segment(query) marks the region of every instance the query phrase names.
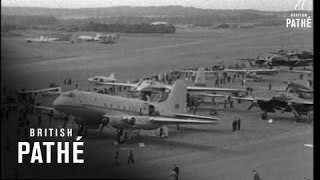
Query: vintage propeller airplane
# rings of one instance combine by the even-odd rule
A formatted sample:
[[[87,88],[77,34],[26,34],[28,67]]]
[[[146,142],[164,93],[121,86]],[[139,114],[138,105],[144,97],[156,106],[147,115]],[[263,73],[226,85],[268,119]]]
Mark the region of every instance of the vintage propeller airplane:
[[[123,97],[76,90],[62,93],[53,103],[53,108],[39,106],[37,108],[61,112],[69,116],[75,117],[74,121],[80,125],[79,134],[87,135],[87,129],[98,129],[101,124],[100,133],[105,125],[117,129],[117,140],[120,144],[126,140],[124,131],[139,130],[139,129],[148,130],[156,129],[164,125],[177,124],[217,124],[219,119],[220,118],[186,114],[186,94],[187,92],[185,82],[178,80],[174,84],[169,96],[165,101],[156,103],[154,102],[147,102],[142,100]],[[122,142],[121,139],[125,139]]]
[[[111,73],[109,77],[103,76],[95,76],[91,78],[86,79],[90,82],[95,84],[96,85],[102,85],[103,82],[115,82],[118,80],[115,77],[114,73]]]
[[[267,114],[268,112],[275,113],[277,109],[278,110],[281,110],[281,113],[288,112],[293,112],[297,121],[298,120],[300,119],[301,115],[310,115],[310,112],[313,111],[313,102],[302,99],[292,94],[286,93],[281,93],[277,95],[270,98],[248,97],[232,97],[232,98],[240,100],[250,101],[253,103],[248,107],[248,111],[249,110],[254,107],[259,107],[262,111],[262,119],[266,119],[267,118]]]

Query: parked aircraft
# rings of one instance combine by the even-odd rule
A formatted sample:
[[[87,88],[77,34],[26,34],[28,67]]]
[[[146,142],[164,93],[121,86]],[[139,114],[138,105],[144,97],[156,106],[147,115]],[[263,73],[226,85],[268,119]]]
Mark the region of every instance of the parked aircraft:
[[[107,85],[120,86],[131,87],[133,91],[148,91],[155,92],[153,91],[159,92],[157,91],[165,92],[163,91],[172,89],[172,85],[167,85],[156,81],[150,80],[143,80],[143,81],[136,83],[113,83],[105,82],[101,84]],[[225,88],[205,87],[205,83],[204,70],[203,68],[199,68],[197,75],[195,79],[194,86],[188,86],[187,89],[188,92],[244,92],[244,90]]]
[[[23,94],[33,94],[43,96],[53,96],[60,95],[62,92],[60,85],[59,87],[55,87],[42,89],[34,90],[22,90],[18,91],[18,93]]]
[[[286,66],[291,68],[296,67],[303,67],[311,65],[313,63],[313,59],[291,59],[286,57],[276,56],[271,56],[265,57],[261,59],[258,54],[258,56],[255,58],[238,58],[238,60],[243,60],[248,61],[251,67],[267,67],[282,66]]]
[[[88,81],[93,83],[97,85],[100,85],[104,82],[115,82],[118,80],[116,79],[115,78],[114,73],[111,73],[109,77],[103,76],[95,76],[91,78],[86,79],[88,80]]]
[[[31,42],[50,42],[59,40],[59,38],[53,38],[41,36],[37,38],[27,38],[26,41],[30,43]]]
[[[95,36],[81,35],[76,38],[87,41],[99,41],[101,36],[101,34],[97,33],[99,34],[95,34],[97,35]]]
[[[266,119],[267,118],[267,114],[268,112],[275,113],[277,109],[278,110],[281,110],[282,113],[287,112],[293,112],[297,121],[298,120],[300,119],[301,115],[310,115],[309,113],[314,110],[313,109],[313,102],[302,99],[292,94],[286,93],[281,93],[277,95],[270,98],[247,97],[242,98],[240,97],[231,97],[235,99],[250,101],[252,102],[248,109],[249,110],[253,107],[259,107],[262,111],[262,119]]]
[[[56,110],[65,114],[75,116],[75,122],[80,125],[79,134],[81,134],[84,130],[84,137],[87,133],[87,129],[98,129],[101,124],[100,133],[106,125],[117,129],[117,141],[121,143],[125,141],[124,130],[138,130],[136,129],[151,130],[156,129],[164,125],[175,124],[216,124],[219,119],[220,118],[186,114],[186,86],[184,82],[180,80],[177,80],[174,85],[168,99],[163,102],[157,103],[153,103],[135,99],[96,93],[76,90],[63,93],[54,101],[52,110]],[[119,140],[124,136],[124,141]]]
[[[298,52],[297,50],[293,51],[290,52],[286,50],[280,49],[280,50],[273,52],[268,52],[270,53],[279,55],[283,57],[286,57],[290,59],[295,58],[305,60],[309,59],[313,59],[313,53],[310,51],[304,51]]]
[[[309,95],[313,96],[313,88],[309,81],[305,80],[293,80],[295,81],[284,82],[288,84],[285,90],[284,91],[293,93],[299,95],[299,97],[303,98],[308,96]]]
[[[253,79],[255,81],[261,81],[263,77],[258,75],[274,75],[279,72],[278,71],[277,69],[251,69],[253,70],[245,69],[240,69],[242,70],[236,69],[226,69],[223,71],[228,72],[244,74],[245,75],[245,79]]]
[[[105,35],[101,35],[100,38],[102,43],[110,44],[114,43],[118,43],[117,42],[119,39],[119,35],[117,34],[103,34]]]

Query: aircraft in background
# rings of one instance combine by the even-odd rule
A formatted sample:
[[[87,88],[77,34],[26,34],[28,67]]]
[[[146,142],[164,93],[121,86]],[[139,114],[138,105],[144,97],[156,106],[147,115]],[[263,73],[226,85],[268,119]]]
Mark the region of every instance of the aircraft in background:
[[[272,52],[270,52],[268,53],[275,54],[279,55],[283,57],[287,57],[289,59],[295,58],[297,59],[306,60],[313,59],[313,53],[310,51],[304,51],[298,52],[297,50],[289,52],[288,50],[280,49],[280,50]]]
[[[104,34],[100,36],[101,43],[109,44],[116,43],[117,43],[117,42],[119,39],[119,35],[117,34]]]
[[[101,36],[101,34],[97,33],[96,36],[81,35],[80,35],[76,38],[79,39],[87,41],[99,41]]]
[[[313,64],[313,59],[292,59],[284,57],[278,56],[280,57],[275,56],[271,56],[265,57],[261,59],[259,55],[255,58],[238,58],[238,60],[247,61],[248,61],[250,66],[253,67],[267,67],[282,66],[286,66],[291,68],[296,67],[302,67],[309,66]]]
[[[281,113],[288,112],[293,112],[297,121],[298,120],[300,119],[301,115],[310,115],[310,112],[313,111],[313,102],[302,99],[292,94],[286,93],[281,93],[277,95],[270,98],[248,97],[231,97],[233,98],[241,101],[243,100],[247,101],[251,101],[253,103],[248,107],[248,111],[249,110],[254,107],[259,107],[262,111],[262,119],[266,119],[267,118],[267,114],[268,112],[275,113],[277,109],[281,111]]]
[[[310,81],[304,80],[293,80],[295,81],[284,82],[288,84],[285,90],[283,91],[293,93],[299,95],[299,97],[303,98],[308,96],[309,95],[313,96],[313,88],[310,83]]]
[[[60,86],[56,87],[42,89],[34,90],[22,90],[18,91],[18,93],[23,94],[32,94],[42,96],[53,96],[60,95],[62,92],[62,90]]]
[[[58,38],[53,38],[41,36],[37,38],[27,38],[26,41],[30,43],[31,42],[48,42],[57,41],[60,39]]]
[[[107,126],[117,129],[117,141],[120,143],[124,142],[126,138],[124,131],[139,130],[153,130],[162,127],[163,125],[178,124],[217,124],[219,119],[220,118],[186,114],[186,86],[184,82],[178,79],[175,83],[169,96],[165,101],[157,103],[148,102],[137,99],[127,98],[123,97],[76,90],[63,93],[54,101],[52,110],[56,110],[70,116],[70,115],[76,117],[74,121],[81,126],[78,132],[80,135],[84,130],[84,137],[87,133],[87,129],[98,129],[101,124],[100,133],[106,125]]]
[[[88,81],[97,85],[102,85],[103,82],[115,82],[118,80],[115,77],[114,73],[111,73],[109,77],[103,76],[95,76],[91,78],[86,79],[88,80]]]
[[[236,69],[224,69],[225,72],[227,72],[243,74],[245,75],[245,79],[253,79],[255,81],[261,81],[263,77],[258,75],[274,75],[280,71],[276,69],[251,69],[253,70],[245,69],[240,69],[242,70]]]
[[[171,85],[167,85],[156,81],[150,80],[143,80],[143,81],[136,83],[110,83],[108,82],[102,83],[103,85],[122,86],[127,87],[131,87],[132,89],[130,90],[135,91],[140,91],[163,92],[166,90],[171,90],[173,86]],[[194,86],[187,86],[187,91],[190,92],[246,92],[243,90],[227,88],[225,88],[205,87],[205,83],[204,70],[203,68],[199,68],[197,75],[195,79]]]

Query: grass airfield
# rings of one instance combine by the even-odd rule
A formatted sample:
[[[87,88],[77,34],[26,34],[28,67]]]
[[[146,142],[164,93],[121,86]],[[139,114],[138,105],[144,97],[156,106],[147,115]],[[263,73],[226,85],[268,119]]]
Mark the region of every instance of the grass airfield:
[[[174,126],[169,127],[169,136],[166,140],[153,136],[148,136],[144,131],[139,138],[135,136],[125,144],[119,145],[121,163],[119,167],[114,166],[115,147],[112,143],[115,137],[115,130],[105,128],[102,135],[97,137],[95,130],[89,130],[89,137],[85,139],[84,156],[85,164],[72,165],[66,164],[24,164],[18,166],[18,177],[33,178],[65,178],[116,178],[139,179],[169,179],[169,172],[175,162],[180,168],[179,179],[249,179],[253,177],[252,170],[256,168],[263,179],[299,179],[308,178],[313,179],[313,149],[303,145],[313,142],[313,125],[302,123],[292,123],[294,117],[292,113],[276,114],[268,114],[269,118],[273,119],[274,123],[270,124],[260,119],[260,112],[258,108],[253,108],[247,112],[250,103],[234,104],[235,109],[216,107],[221,120],[219,125],[197,126],[183,125],[180,130],[176,130]],[[55,42],[51,43],[28,43],[21,37],[2,37],[1,79],[2,85],[7,84],[14,87],[30,89],[45,88],[52,82],[61,85],[65,77],[70,77],[85,90],[92,87],[85,78],[95,75],[108,75],[112,72],[121,80],[131,80],[173,70],[178,68],[200,66],[212,66],[222,59],[226,65],[237,63],[236,58],[254,57],[258,54],[283,48],[294,49],[311,49],[313,44],[312,30],[306,29],[298,30],[275,27],[229,30],[205,30],[199,29],[179,30],[174,34],[160,36],[148,35],[121,35],[118,44],[109,45],[91,42],[85,42],[76,44]],[[298,78],[300,74],[281,73],[275,76],[267,76],[263,82],[258,83],[248,82],[246,86],[253,86],[255,96],[269,96],[277,93],[267,90],[269,82],[273,82],[273,89],[281,89],[285,87],[284,81]],[[241,131],[232,132],[231,124],[235,116],[239,116],[242,120]],[[128,149],[133,149],[136,165],[126,165]],[[233,85],[228,84],[222,87],[242,87],[239,78]],[[200,115],[209,115],[208,110],[202,109],[196,113]],[[32,117],[31,126],[36,127],[36,117]],[[48,127],[48,122],[45,117],[42,127]],[[62,122],[55,121],[53,126],[60,127]],[[141,148],[137,145],[143,141],[147,147]],[[40,36],[35,32],[28,32],[28,35]],[[76,133],[78,126],[70,124]],[[69,86],[63,86],[63,90],[73,89]],[[208,85],[213,85],[212,81],[208,77]],[[5,153],[1,155],[8,158]]]

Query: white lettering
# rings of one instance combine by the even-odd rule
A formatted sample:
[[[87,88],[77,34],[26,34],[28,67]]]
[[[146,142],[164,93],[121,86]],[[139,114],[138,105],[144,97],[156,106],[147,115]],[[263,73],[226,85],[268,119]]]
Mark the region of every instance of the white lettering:
[[[35,142],[33,148],[31,159],[30,163],[35,163],[36,159],[39,163],[43,163],[42,157],[41,150],[39,142]]]
[[[54,142],[43,142],[43,145],[46,146],[46,163],[51,163],[51,146],[55,145],[54,144]]]
[[[65,142],[64,147],[65,145],[65,149],[62,149],[62,142],[58,142],[57,145],[57,161],[58,163],[62,163],[62,154],[64,154],[64,163],[69,163],[69,142]]]
[[[23,154],[29,154],[30,150],[30,146],[28,142],[18,142],[18,163],[22,163],[23,161]],[[25,150],[23,150],[23,147],[25,147]]]

